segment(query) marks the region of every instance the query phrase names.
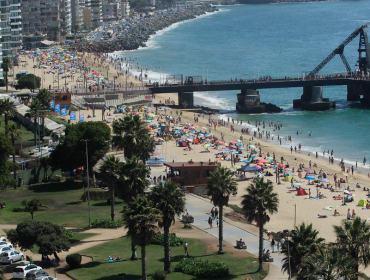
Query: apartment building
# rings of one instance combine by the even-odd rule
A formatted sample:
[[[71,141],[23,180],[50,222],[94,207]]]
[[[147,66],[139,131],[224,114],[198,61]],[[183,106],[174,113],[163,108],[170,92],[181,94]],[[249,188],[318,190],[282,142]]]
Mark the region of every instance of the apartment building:
[[[130,5],[128,1],[122,1],[121,4],[121,16],[124,18],[128,18],[130,13]]]
[[[121,19],[121,13],[120,2],[110,1],[106,2],[105,1],[102,5],[102,12],[103,22],[107,22],[119,19],[120,17]]]

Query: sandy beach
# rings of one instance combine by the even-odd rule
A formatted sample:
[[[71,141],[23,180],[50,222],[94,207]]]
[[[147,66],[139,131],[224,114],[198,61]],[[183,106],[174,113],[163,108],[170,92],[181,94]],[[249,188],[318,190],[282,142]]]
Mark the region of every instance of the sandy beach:
[[[267,157],[268,152],[271,157],[274,152],[278,163],[283,156],[284,160],[284,164],[289,164],[289,167],[298,170],[300,164],[304,164],[306,170],[309,168],[309,163],[311,160],[312,168],[318,175],[321,169],[327,174],[327,178],[334,188],[334,174],[337,174],[338,179],[348,177],[348,185],[350,189],[356,191],[352,192],[355,200],[342,207],[342,201],[333,199],[334,196],[343,195],[343,190],[338,188],[336,193],[320,187],[319,190],[326,198],[322,199],[309,199],[307,195],[301,196],[297,196],[295,191],[290,191],[291,187],[291,183],[283,181],[280,177],[281,185],[275,182],[275,169],[268,169],[274,176],[266,178],[273,182],[275,191],[278,193],[280,202],[279,204],[278,213],[271,215],[271,221],[264,227],[268,230],[276,232],[286,229],[293,229],[294,225],[297,225],[303,222],[308,223],[312,223],[315,229],[319,231],[321,237],[325,238],[327,242],[333,242],[336,238],[333,229],[333,225],[340,225],[342,219],[346,218],[348,209],[355,210],[356,215],[364,219],[370,218],[370,212],[357,205],[358,200],[362,198],[367,199],[367,191],[363,191],[363,187],[368,187],[368,178],[365,170],[359,173],[360,168],[354,171],[353,175],[350,173],[343,174],[338,163],[329,164],[327,159],[315,157],[306,153],[292,152],[288,149],[277,145],[270,140],[253,138],[249,135],[243,134],[243,142],[245,147],[251,143],[262,150],[262,157]],[[169,141],[165,145],[167,154],[176,154],[178,157],[178,161],[187,161],[191,159],[197,161],[215,160],[216,150],[212,149],[210,153],[205,154],[202,145],[193,145],[194,150],[187,152],[176,146],[174,141]],[[240,128],[235,122],[235,132],[231,132],[230,125],[226,127],[217,126],[215,130],[213,126],[211,130],[215,137],[221,140],[221,133],[224,135],[225,143],[239,139],[241,135]],[[253,182],[250,180],[238,181],[238,195],[230,197],[230,204],[235,204],[241,206],[242,195],[246,193],[245,188]],[[316,196],[317,190],[315,185],[308,185],[308,180],[302,178],[294,177],[308,193],[311,188],[311,196]],[[187,123],[194,124],[194,113],[183,110],[181,123]],[[177,100],[177,94],[162,94],[155,97],[154,101],[164,103],[165,99]],[[208,116],[200,116],[196,125],[200,127],[208,127]],[[221,165],[236,171],[232,166],[230,161],[221,161]],[[170,110],[166,113],[171,115],[176,119],[176,110]],[[335,208],[342,216],[333,216]],[[218,120],[219,115],[212,115],[211,119]],[[318,218],[318,214],[327,215],[327,218]],[[324,210],[324,207],[331,207],[332,211]],[[360,184],[361,188],[356,188],[356,183]],[[237,164],[241,166],[245,164],[241,162]],[[306,172],[302,172],[303,178]],[[246,175],[251,178],[254,175]],[[243,154],[248,154],[245,150]]]

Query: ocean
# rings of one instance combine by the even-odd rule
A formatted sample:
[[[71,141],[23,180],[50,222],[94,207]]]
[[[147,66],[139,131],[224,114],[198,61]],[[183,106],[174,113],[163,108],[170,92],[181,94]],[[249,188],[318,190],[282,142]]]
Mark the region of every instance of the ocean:
[[[159,32],[148,41],[146,48],[118,53],[130,60],[137,67],[136,71],[143,71],[151,81],[165,81],[166,75],[201,76],[209,81],[215,80],[250,79],[267,76],[276,77],[298,77],[312,70],[351,34],[357,28],[369,22],[370,1],[329,1],[327,2],[289,3],[258,5],[219,6],[219,12],[204,15],[189,21],[179,23]],[[323,151],[333,150],[335,159],[343,159],[352,166],[357,160],[361,167],[364,156],[370,160],[369,130],[370,109],[359,108],[359,103],[346,102],[347,91],[345,86],[324,87],[323,96],[337,102],[337,109],[321,112],[308,112],[292,109],[292,100],[299,98],[303,92],[301,88],[260,90],[261,102],[272,103],[284,109],[283,113],[243,115],[235,112],[236,91],[194,93],[198,101],[203,105],[211,107],[221,107],[222,119],[227,117],[250,122],[281,122],[284,126],[276,132],[267,126],[265,130],[270,130],[272,135],[284,137],[290,135],[293,142],[283,143],[286,147],[302,145],[302,150],[313,153],[318,152],[322,156]],[[345,47],[344,53],[352,69],[356,69],[359,39],[358,37]],[[338,55],[322,69],[320,73],[342,72],[346,70]]]

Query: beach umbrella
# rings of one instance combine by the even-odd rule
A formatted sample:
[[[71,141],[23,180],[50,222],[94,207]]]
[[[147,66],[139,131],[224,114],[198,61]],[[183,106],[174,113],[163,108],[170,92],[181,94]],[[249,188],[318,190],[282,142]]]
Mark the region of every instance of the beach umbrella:
[[[328,180],[329,179],[324,178],[320,179],[321,182],[325,182],[328,183],[330,181]]]
[[[287,167],[283,164],[279,164],[278,167]]]
[[[237,144],[237,142],[235,141],[230,141],[229,144]]]
[[[203,147],[211,147],[211,145],[209,144],[204,144]]]
[[[255,147],[255,145],[249,145],[250,148],[254,149]]]
[[[202,129],[208,129],[206,127],[202,127]]]
[[[238,169],[242,167],[239,165],[234,165],[233,168]]]
[[[259,158],[258,163],[267,163],[268,161],[264,159],[260,159]]]

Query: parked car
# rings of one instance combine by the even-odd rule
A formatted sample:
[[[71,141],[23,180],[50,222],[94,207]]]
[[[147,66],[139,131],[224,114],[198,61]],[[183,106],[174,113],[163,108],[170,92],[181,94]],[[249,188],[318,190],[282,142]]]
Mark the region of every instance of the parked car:
[[[11,251],[13,250],[9,247],[0,247],[0,254],[7,251]]]
[[[29,272],[33,270],[42,270],[42,267],[36,266],[38,265],[31,264],[27,261],[23,261],[25,262],[21,262],[20,265],[15,268],[13,272],[13,278],[23,279],[26,275]]]
[[[1,257],[0,258],[0,262],[3,263],[8,263],[13,264],[11,263],[21,260],[25,259],[24,258],[24,254],[21,252],[20,252],[13,250],[14,251],[9,251],[3,252]]]
[[[1,234],[0,237],[0,241],[6,241],[6,238],[5,237],[1,237]]]
[[[41,276],[39,277],[38,277],[34,280],[57,280],[59,279],[48,276]]]
[[[12,248],[13,247],[11,243],[9,242],[4,241],[0,241],[0,247],[8,247]]]
[[[26,274],[26,280],[33,280],[37,278],[38,277],[44,276],[48,276],[50,275],[46,272],[42,270],[33,270],[31,271]]]

